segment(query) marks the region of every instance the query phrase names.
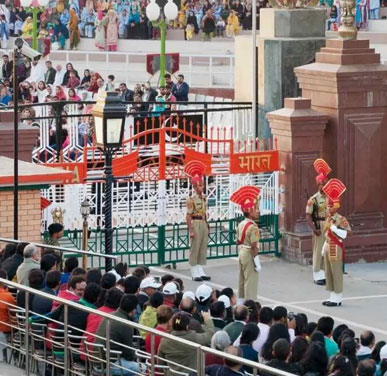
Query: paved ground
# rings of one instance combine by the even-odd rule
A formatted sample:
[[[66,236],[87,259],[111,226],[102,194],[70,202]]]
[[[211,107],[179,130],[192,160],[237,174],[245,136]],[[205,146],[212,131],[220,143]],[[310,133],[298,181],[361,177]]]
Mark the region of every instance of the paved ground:
[[[280,259],[269,257],[262,257],[262,270],[260,274],[258,299],[262,305],[274,306],[281,304],[287,307],[289,311],[306,313],[311,321],[323,315],[329,315],[334,317],[336,324],[345,323],[359,334],[364,328],[369,328],[374,331],[378,339],[387,339],[387,263],[361,264],[346,265],[348,274],[344,276],[344,299],[343,306],[331,308],[322,306],[321,302],[329,296],[324,287],[312,284],[311,268],[289,263]],[[210,261],[206,269],[212,277],[211,285],[215,288],[220,289],[227,286],[236,289],[237,285],[238,272],[236,259]],[[188,264],[179,264],[177,269],[169,272],[183,279],[186,290],[193,290],[200,284],[192,281],[190,277]],[[165,274],[166,270],[161,268],[153,268],[155,274]]]

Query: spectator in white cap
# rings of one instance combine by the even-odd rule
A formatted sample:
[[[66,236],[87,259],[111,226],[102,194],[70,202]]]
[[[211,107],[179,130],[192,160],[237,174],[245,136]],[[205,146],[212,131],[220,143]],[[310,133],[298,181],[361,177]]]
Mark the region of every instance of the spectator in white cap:
[[[141,281],[140,288],[140,292],[138,298],[139,304],[141,308],[141,310],[143,310],[144,304],[149,300],[150,296],[154,293],[160,288],[161,284],[156,281],[154,277],[147,277]]]
[[[188,291],[184,292],[184,293],[182,297],[182,300],[188,298],[189,298],[194,301],[195,301],[195,293],[191,291]]]
[[[164,305],[166,305],[176,310],[175,301],[176,301],[176,297],[179,291],[178,290],[176,283],[172,282],[167,282],[163,288],[164,301]]]
[[[201,321],[201,318],[200,313],[204,311],[205,312],[209,312],[209,307],[211,303],[212,299],[213,290],[209,285],[205,284],[201,284],[197,289],[195,294],[196,298],[197,306],[197,311],[199,319],[197,320]]]
[[[380,358],[380,362],[377,366],[377,370],[376,375],[387,376],[387,344],[386,344],[382,347],[381,348],[379,354]]]
[[[181,300],[181,302],[179,306],[179,311],[187,313],[189,316],[190,320],[188,328],[198,333],[204,333],[205,331],[201,324],[197,319],[192,316],[196,315],[197,309],[195,300],[190,298],[186,298]]]

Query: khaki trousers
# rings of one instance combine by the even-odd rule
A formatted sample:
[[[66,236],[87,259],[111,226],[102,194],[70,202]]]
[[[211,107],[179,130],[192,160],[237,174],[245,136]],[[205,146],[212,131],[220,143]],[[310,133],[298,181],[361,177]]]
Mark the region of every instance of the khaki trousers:
[[[324,244],[325,240],[325,236],[322,230],[322,234],[320,236],[316,236],[313,232],[313,239],[312,237],[313,247],[313,272],[318,272],[325,269],[324,258],[324,256],[322,256],[322,251]],[[321,228],[323,228],[323,224],[321,221]]]
[[[337,260],[329,260],[329,246],[326,242],[324,246],[325,252],[325,262],[326,284],[326,290],[334,293],[339,294],[343,292],[343,273],[342,266],[343,268],[342,255],[342,249],[337,246]]]
[[[239,286],[238,293],[239,297],[246,300],[251,299],[255,301],[257,300],[258,288],[258,281],[259,273],[255,270],[255,266],[252,254],[250,249],[246,249],[240,246],[239,253]]]
[[[192,224],[195,235],[191,240],[190,249],[189,259],[189,263],[191,266],[202,265],[206,264],[207,255],[208,237],[208,228],[206,220],[192,220]]]

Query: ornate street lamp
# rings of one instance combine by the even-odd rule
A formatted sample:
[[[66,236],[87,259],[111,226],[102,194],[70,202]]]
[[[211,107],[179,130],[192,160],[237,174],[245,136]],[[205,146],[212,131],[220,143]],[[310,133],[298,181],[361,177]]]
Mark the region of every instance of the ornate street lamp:
[[[90,214],[91,208],[89,200],[86,197],[81,204],[80,212],[82,216],[83,220],[82,235],[82,250],[87,251],[88,251],[88,218]],[[83,253],[82,260],[82,268],[87,271],[87,255]]]
[[[105,253],[111,255],[113,251],[112,216],[112,184],[114,180],[112,172],[112,157],[114,152],[121,147],[123,138],[126,115],[126,108],[121,99],[116,92],[109,92],[104,96],[99,97],[91,112],[94,117],[94,121],[96,145],[101,149],[105,157],[105,195],[104,208],[105,230]],[[112,259],[105,259],[105,265],[106,271],[112,270]]]
[[[176,5],[172,0],[168,0],[167,4],[164,6],[163,13],[157,4],[155,0],[151,0],[146,9],[146,14],[148,18],[154,26],[158,26],[160,29],[161,38],[160,59],[160,85],[163,86],[165,85],[165,79],[164,77],[166,69],[166,58],[165,54],[166,48],[166,30],[167,22],[176,18],[178,14],[178,9]]]
[[[38,23],[37,17],[40,7],[45,7],[49,4],[49,0],[21,0],[21,6],[25,8],[27,8],[31,7],[33,18],[32,42],[32,48],[36,50],[38,50],[38,38],[37,21]]]

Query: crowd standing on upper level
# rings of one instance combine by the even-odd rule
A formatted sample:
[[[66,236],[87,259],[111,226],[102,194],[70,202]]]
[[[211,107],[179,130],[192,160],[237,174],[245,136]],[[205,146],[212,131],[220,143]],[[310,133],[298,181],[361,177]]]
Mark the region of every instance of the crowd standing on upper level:
[[[354,331],[346,325],[335,325],[334,319],[329,316],[320,317],[316,322],[310,321],[305,314],[289,312],[284,306],[269,307],[252,300],[238,301],[232,288],[217,290],[206,284],[199,285],[196,291],[187,291],[182,280],[170,274],[159,276],[152,275],[148,267],[138,266],[130,270],[126,264],[121,262],[111,272],[103,273],[98,269],[84,270],[78,266],[78,260],[75,256],[63,260],[59,252],[37,248],[31,244],[21,243],[16,246],[9,243],[1,253],[0,277],[18,282],[32,288],[126,320],[132,321],[187,340],[298,375],[315,376],[387,376],[387,343],[369,330],[364,330],[357,339]],[[113,320],[110,325],[111,349],[121,351],[122,365],[129,370],[140,371],[142,365],[133,349],[140,349],[150,354],[151,348],[150,336],[145,332],[136,333],[133,329]],[[107,321],[96,314],[92,314],[70,307],[68,311],[68,323],[72,328],[72,334],[85,336],[77,346],[84,353],[85,347],[94,342],[105,344]],[[197,351],[183,345],[178,346],[172,340],[155,336],[155,351],[161,359],[159,363],[170,362],[171,369],[188,372],[183,367],[196,369]],[[23,291],[18,292],[15,299],[5,284],[0,284],[0,335],[4,344],[10,333],[10,304],[25,308],[25,295]],[[64,311],[59,303],[30,294],[29,306],[32,311],[30,323],[53,319],[61,323],[64,319]],[[249,367],[208,354],[205,359],[207,376],[240,375],[253,372]],[[50,240],[46,242],[56,246],[64,228],[59,223],[50,226]],[[81,361],[87,361],[87,355],[82,354]],[[141,340],[134,340],[134,334],[141,336]],[[128,370],[124,375],[132,375]]]

